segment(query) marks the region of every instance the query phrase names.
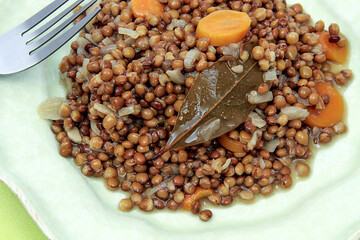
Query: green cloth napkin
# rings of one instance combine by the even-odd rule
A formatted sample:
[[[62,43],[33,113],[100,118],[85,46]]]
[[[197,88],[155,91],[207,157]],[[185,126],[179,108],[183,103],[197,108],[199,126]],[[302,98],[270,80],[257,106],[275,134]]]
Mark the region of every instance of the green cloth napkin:
[[[29,215],[23,206],[14,193],[4,184],[0,181],[0,240],[45,240],[47,239],[40,229]]]

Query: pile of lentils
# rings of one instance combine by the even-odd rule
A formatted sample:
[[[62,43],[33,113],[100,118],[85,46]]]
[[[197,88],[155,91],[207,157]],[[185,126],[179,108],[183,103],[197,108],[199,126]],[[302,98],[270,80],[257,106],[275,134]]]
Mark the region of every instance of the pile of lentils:
[[[309,128],[300,119],[289,120],[286,114],[279,115],[281,109],[287,106],[306,108],[329,100],[326,95],[320,96],[313,89],[315,83],[324,81],[343,86],[352,76],[351,69],[333,73],[329,62],[319,43],[317,32],[326,31],[324,21],[318,21],[314,26],[310,24],[310,15],[303,12],[303,8],[299,3],[288,7],[284,0],[159,0],[164,6],[164,14],[160,17],[150,14],[145,19],[133,17],[129,1],[105,0],[100,4],[102,10],[80,35],[79,40],[71,44],[71,53],[62,60],[59,68],[68,82],[69,91],[65,102],[60,109],[63,120],[54,120],[51,128],[60,144],[60,154],[65,157],[72,157],[85,176],[103,177],[109,190],[130,192],[129,198],[120,200],[118,208],[122,211],[128,211],[136,205],[144,211],[167,208],[171,210],[181,209],[181,205],[185,197],[194,193],[197,188],[212,189],[213,193],[206,197],[213,205],[229,205],[236,199],[250,201],[257,195],[268,195],[278,188],[288,188],[292,186],[294,174],[290,169],[295,169],[298,176],[309,176],[310,168],[306,160],[312,155],[309,146],[310,142],[327,143],[336,135],[346,132],[345,124],[340,122],[333,127],[321,128]],[[229,9],[248,13],[252,21],[250,30],[244,40],[259,43],[250,53],[240,51],[241,57],[250,57],[257,60],[262,71],[276,68],[277,76],[270,87],[262,83],[257,90],[260,95],[272,91],[273,101],[257,104],[257,112],[266,122],[253,150],[247,149],[244,154],[234,153],[221,146],[215,139],[196,146],[168,152],[156,159],[152,159],[165,145],[175,123],[184,99],[196,79],[196,75],[223,56],[224,46],[216,47],[209,45],[209,38],[197,39],[195,33],[198,21],[213,11]],[[230,138],[247,144],[258,129],[249,118],[229,134]],[[328,28],[334,42],[341,46],[348,44],[337,24],[331,24]],[[184,60],[188,52],[195,48],[202,52],[191,68],[184,68]],[[197,199],[191,207],[192,212],[199,215],[204,222],[213,216],[210,210],[200,211],[201,204]],[[184,84],[174,83],[165,72],[179,68],[186,77]],[[82,142],[73,142],[67,133],[75,127],[79,129]],[[276,138],[280,139],[275,151],[265,150],[266,143]],[[126,28],[137,34],[135,39],[125,34],[118,34],[118,28]],[[117,112],[122,109],[131,110],[121,117],[105,111]],[[222,166],[221,171],[213,169],[215,162]],[[105,109],[93,108],[97,104]]]

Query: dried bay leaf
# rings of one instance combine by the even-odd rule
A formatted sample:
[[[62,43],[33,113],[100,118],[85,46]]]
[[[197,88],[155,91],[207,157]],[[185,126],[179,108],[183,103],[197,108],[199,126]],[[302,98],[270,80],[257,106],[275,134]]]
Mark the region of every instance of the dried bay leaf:
[[[244,63],[238,61],[230,66],[229,62],[218,61],[210,67],[206,69],[202,72],[194,83],[185,99],[181,109],[175,126],[165,147],[162,152],[174,149],[196,145],[218,137],[232,130],[245,121],[249,113],[253,111],[256,106],[251,104],[247,100],[247,94],[253,90],[256,90],[259,85],[264,82],[262,73],[256,61],[250,58]],[[239,73],[232,71],[232,66],[243,64],[243,71]],[[253,45],[247,44],[244,49],[251,51]]]

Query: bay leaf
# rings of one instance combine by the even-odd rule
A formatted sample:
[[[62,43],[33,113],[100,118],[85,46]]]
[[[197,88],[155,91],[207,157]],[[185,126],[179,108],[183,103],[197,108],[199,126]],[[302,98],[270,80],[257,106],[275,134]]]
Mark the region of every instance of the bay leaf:
[[[228,62],[218,61],[201,73],[194,83],[184,101],[178,116],[177,121],[165,147],[161,152],[196,145],[218,137],[234,129],[246,120],[248,114],[255,109],[255,105],[250,104],[247,100],[247,94],[253,90],[256,90],[259,85],[264,82],[263,77],[263,73],[260,69],[256,61],[250,57],[244,64],[238,59],[231,64]],[[235,65],[243,64],[243,72],[237,74],[230,69]],[[255,44],[247,44],[244,48],[250,52]]]

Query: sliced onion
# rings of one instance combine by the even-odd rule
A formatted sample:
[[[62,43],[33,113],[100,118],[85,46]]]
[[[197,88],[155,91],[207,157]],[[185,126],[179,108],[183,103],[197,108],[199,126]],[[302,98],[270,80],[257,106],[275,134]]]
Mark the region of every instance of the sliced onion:
[[[299,79],[299,74],[298,73],[293,77],[288,79],[288,81],[295,83],[298,83]]]
[[[97,128],[97,123],[93,121],[90,121],[90,126],[93,132],[98,136],[100,136],[100,131],[98,127]]]
[[[223,55],[229,55],[235,57],[237,60],[239,57],[239,50],[238,48],[226,47],[225,47],[223,51]]]
[[[88,63],[89,65],[90,59],[88,58],[84,58],[83,61],[82,68],[81,66],[78,70],[76,78],[77,77],[83,76],[86,80],[89,80],[88,76],[89,74],[87,67]],[[80,76],[77,75],[79,74]]]
[[[282,163],[286,166],[289,165],[292,161],[292,160],[289,155],[282,157],[279,159],[281,163]]]
[[[212,160],[211,165],[211,166],[217,173],[221,173],[222,171],[222,163],[221,158],[219,158]]]
[[[239,74],[243,72],[244,68],[243,65],[236,65],[238,66],[233,66],[231,69],[232,71]]]
[[[249,150],[253,150],[255,147],[258,140],[260,134],[261,136],[262,132],[262,131],[258,129],[259,130],[256,130],[253,134],[251,139],[248,143],[247,146]]]
[[[316,137],[320,134],[321,130],[322,129],[316,126],[312,129],[312,134],[315,138]]]
[[[172,19],[171,23],[167,25],[167,30],[173,30],[173,29],[178,27],[183,28],[184,28],[187,23],[185,20],[173,19]]]
[[[288,116],[288,120],[300,119],[303,120],[309,115],[309,113],[307,109],[304,109],[299,107],[295,107],[289,106],[291,107],[286,107],[281,109],[281,111],[282,113],[287,115]]]
[[[191,49],[186,55],[184,60],[184,64],[185,68],[190,68],[194,67],[194,65],[195,61],[199,59],[201,52],[199,50],[195,49]]]
[[[298,93],[295,93],[295,95],[297,98],[298,102],[304,104],[304,106],[310,106],[310,104],[307,98],[305,99],[300,97]]]
[[[97,43],[93,40],[93,39],[91,34],[87,33],[85,35],[86,40],[87,39],[92,43],[97,46],[99,44]]]
[[[271,101],[273,100],[273,93],[270,91],[264,94],[258,94],[258,92],[254,90],[255,91],[251,91],[248,95],[248,102],[252,104],[258,104]]]
[[[229,158],[228,158],[225,163],[221,166],[221,171],[225,170],[230,164],[231,163],[231,159]]]
[[[164,180],[159,184],[154,187],[149,189],[149,190],[146,191],[145,195],[149,198],[151,198],[157,191],[161,189],[165,189],[167,188],[167,184],[170,179],[165,179],[167,180]]]
[[[121,108],[118,112],[118,115],[121,117],[128,115],[129,115],[135,112],[135,110],[134,106],[127,106],[129,107],[125,107]]]
[[[279,77],[279,87],[282,87],[287,78],[285,75],[281,74]]]
[[[261,169],[264,169],[266,166],[264,161],[262,157],[260,156],[258,157],[259,163],[259,165]]]
[[[272,69],[271,69],[264,73],[263,75],[264,81],[272,81],[276,79],[277,79],[277,73],[276,68]]]
[[[321,54],[325,53],[324,52],[321,44],[318,44],[312,48],[311,52],[318,55]]]
[[[159,82],[162,86],[166,86],[167,83],[171,81],[170,75],[167,75],[167,71],[166,74],[160,74],[159,77]]]
[[[73,127],[71,130],[67,131],[67,136],[75,143],[81,143],[82,139],[82,137],[81,137],[79,129],[77,127]]]
[[[97,20],[96,16],[95,18],[91,19],[89,23],[87,25],[86,23],[85,29],[87,32],[91,32],[95,27],[94,28],[94,24]]]
[[[60,72],[60,81],[64,88],[65,88],[67,93],[70,93],[72,90],[72,79],[66,76],[68,75],[65,73]]]
[[[185,82],[185,76],[181,73],[181,69],[179,67],[178,69],[170,70],[166,71],[166,73],[170,78],[171,81],[177,84],[182,84],[182,86]]]
[[[266,124],[266,122],[261,116],[254,112],[252,112],[248,115],[249,117],[250,119],[251,117],[252,124],[259,128],[261,128],[265,126]]]
[[[136,41],[136,39],[131,38],[133,37],[129,37],[124,40],[124,41],[127,45],[131,45],[135,43]]]
[[[126,28],[120,27],[118,29],[118,34],[121,34],[126,35],[132,38],[133,39],[137,39],[139,37],[139,33],[134,30]]]
[[[266,116],[263,111],[258,108],[255,108],[255,112],[261,116],[262,118],[266,118]]]
[[[95,103],[93,107],[98,111],[106,115],[112,113],[112,110],[106,106],[102,104],[98,103]]]
[[[100,53],[101,55],[105,55],[111,53],[114,49],[118,49],[117,48],[116,44],[110,44],[112,45],[107,45],[101,48],[100,49]]]
[[[103,39],[102,42],[105,46],[112,45],[115,43],[108,37],[107,37]]]
[[[274,152],[276,149],[279,144],[280,146],[280,142],[279,138],[276,138],[272,139],[273,140],[267,142],[264,148],[265,149],[269,151],[270,152]]]
[[[83,55],[82,54],[86,56],[89,56],[89,53],[85,51],[85,47],[89,42],[90,44],[90,41],[82,37],[79,37],[76,41],[78,42],[79,46],[77,50],[77,54],[79,55]]]
[[[60,113],[60,109],[61,105],[65,102],[65,98],[55,97],[53,98],[51,98],[47,99],[38,106],[38,113],[41,118],[49,120],[58,120],[63,119],[63,118]]]

